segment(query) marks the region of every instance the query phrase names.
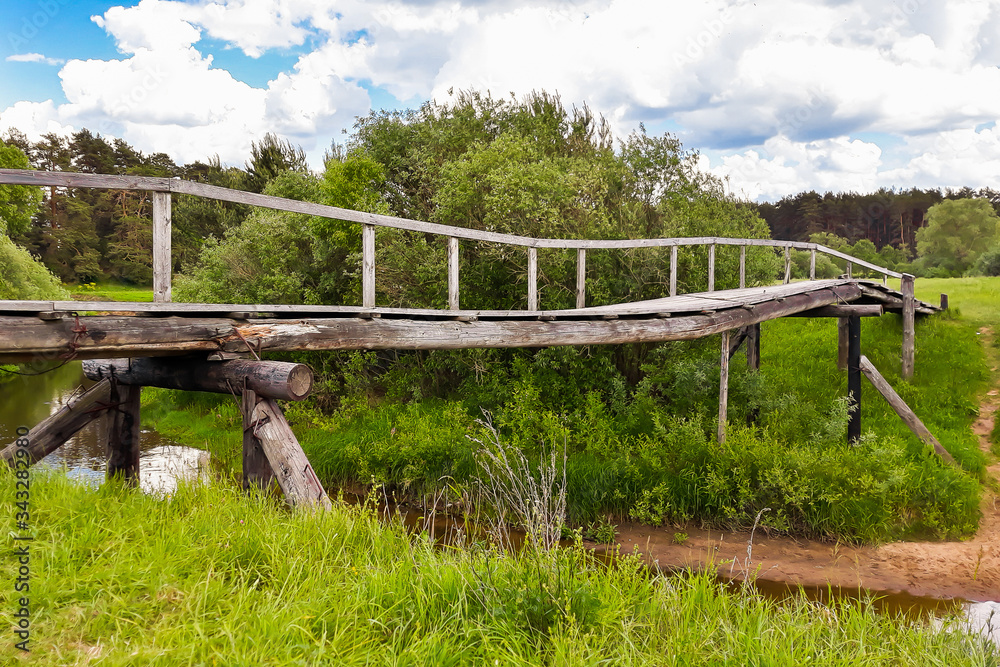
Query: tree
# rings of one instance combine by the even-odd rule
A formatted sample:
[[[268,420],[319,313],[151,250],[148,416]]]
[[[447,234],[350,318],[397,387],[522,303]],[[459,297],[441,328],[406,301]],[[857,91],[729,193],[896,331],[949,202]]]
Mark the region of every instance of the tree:
[[[930,208],[927,215],[928,225],[916,232],[918,260],[922,269],[938,269],[950,275],[961,275],[968,271],[983,252],[991,248],[1000,241],[1000,219],[990,202],[984,199],[958,199],[944,201]]]
[[[250,192],[262,193],[268,182],[284,171],[293,171],[304,172],[308,171],[305,153],[301,147],[293,146],[290,141],[282,139],[269,132],[259,141],[253,141],[251,147],[251,160],[245,164],[248,177],[245,185]]]

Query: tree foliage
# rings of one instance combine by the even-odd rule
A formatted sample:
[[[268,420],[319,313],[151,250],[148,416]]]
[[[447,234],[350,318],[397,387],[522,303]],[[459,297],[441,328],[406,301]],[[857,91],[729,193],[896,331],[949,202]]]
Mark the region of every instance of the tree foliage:
[[[920,261],[925,268],[935,267],[949,275],[962,275],[974,265],[981,254],[1000,242],[1000,219],[989,202],[983,199],[946,200],[928,210],[928,225],[917,232],[917,248]]]

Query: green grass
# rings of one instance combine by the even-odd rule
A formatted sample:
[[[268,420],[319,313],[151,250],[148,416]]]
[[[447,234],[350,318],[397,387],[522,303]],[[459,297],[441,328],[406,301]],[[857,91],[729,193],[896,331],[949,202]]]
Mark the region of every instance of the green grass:
[[[107,283],[89,283],[78,285],[68,285],[67,289],[71,292],[73,299],[86,301],[88,300],[138,302],[153,302],[153,291],[151,287],[109,282]]]
[[[708,573],[672,579],[650,575],[629,557],[605,568],[577,549],[510,557],[483,550],[435,550],[428,541],[383,524],[368,510],[337,505],[331,513],[290,513],[271,500],[244,496],[231,485],[218,482],[183,488],[164,500],[109,484],[95,490],[71,482],[61,473],[36,472],[31,482],[31,522],[36,535],[31,547],[32,654],[19,660],[9,632],[0,652],[7,664],[194,665],[776,665],[995,665],[999,656],[981,640],[878,614],[865,604],[843,603],[824,608],[800,598],[780,605],[752,593],[726,592]],[[0,594],[0,606],[10,622],[14,606],[10,584]],[[0,576],[10,583],[15,577],[15,559],[0,559]],[[13,493],[3,493],[0,502],[4,516],[14,516]],[[0,486],[13,490],[13,473],[4,466]]]
[[[948,278],[942,279],[922,278],[915,280],[915,297],[936,305],[938,305],[941,292],[949,295],[949,308],[958,309],[963,317],[972,323],[979,325],[1000,325],[1000,277],[975,277],[973,278]]]

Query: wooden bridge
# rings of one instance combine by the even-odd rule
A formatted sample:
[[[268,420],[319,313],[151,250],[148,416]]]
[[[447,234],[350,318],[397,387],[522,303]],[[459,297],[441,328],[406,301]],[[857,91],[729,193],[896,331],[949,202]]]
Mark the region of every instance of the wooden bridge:
[[[154,303],[35,301],[0,301],[0,363],[30,363],[74,359],[178,357],[174,360],[88,363],[88,374],[101,382],[77,402],[90,407],[45,422],[31,431],[22,460],[37,461],[101,412],[114,412],[109,434],[109,472],[133,478],[138,472],[138,394],[142,384],[241,393],[245,425],[245,484],[264,484],[274,469],[289,499],[329,503],[273,399],[303,399],[303,368],[263,361],[256,369],[226,361],[270,351],[357,349],[444,349],[665,342],[721,334],[719,439],[725,438],[729,357],[745,342],[750,368],[759,367],[760,322],[791,316],[839,318],[839,364],[848,370],[849,392],[856,405],[860,398],[860,317],[896,312],[903,318],[901,365],[904,379],[913,376],[914,315],[934,313],[938,307],[914,299],[914,276],[901,274],[817,244],[762,239],[680,238],[601,240],[532,238],[440,225],[233,190],[175,179],[0,169],[0,184],[151,191],[152,195]],[[171,192],[359,223],[362,227],[362,305],[187,304],[171,302]],[[375,263],[376,229],[388,227],[446,237],[448,250],[448,309],[389,308],[376,306]],[[593,307],[586,307],[586,256],[589,249],[671,248],[668,298]],[[523,310],[462,310],[459,291],[459,245],[464,240],[526,248],[527,308]],[[576,308],[562,310],[538,310],[538,248],[577,250]],[[707,245],[707,292],[677,295],[678,247]],[[784,254],[784,270],[773,285],[746,286],[746,249],[765,247]],[[717,246],[740,247],[739,289],[715,290]],[[846,273],[838,279],[816,280],[817,253],[846,262]],[[810,252],[809,281],[791,281],[791,250]],[[882,276],[882,282],[853,279],[855,266]],[[860,436],[860,410],[854,410],[848,437]],[[16,442],[2,453],[13,466],[18,459]],[[887,286],[888,277],[901,281],[898,291]],[[210,387],[201,381],[206,374],[218,377]],[[206,359],[216,359],[210,373],[204,365]]]

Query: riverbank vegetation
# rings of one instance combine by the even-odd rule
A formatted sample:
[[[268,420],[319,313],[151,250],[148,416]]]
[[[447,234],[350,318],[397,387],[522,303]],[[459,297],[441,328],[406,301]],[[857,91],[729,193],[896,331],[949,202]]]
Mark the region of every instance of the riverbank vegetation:
[[[947,631],[877,613],[865,603],[845,602],[822,607],[801,598],[778,604],[751,591],[728,592],[708,573],[668,578],[651,573],[626,556],[608,568],[577,548],[510,555],[475,544],[466,549],[436,549],[425,536],[409,536],[397,525],[383,525],[371,509],[341,505],[326,513],[289,513],[273,498],[247,497],[231,485],[214,482],[182,487],[168,497],[148,495],[110,483],[96,489],[70,481],[63,473],[35,470],[32,480],[32,627],[30,664],[173,665],[177,664],[332,665],[399,664],[637,665],[786,664],[871,665],[995,665],[995,650],[982,639],[964,634],[958,621]],[[0,574],[13,581],[15,560],[0,561]],[[13,516],[13,494],[2,495],[0,510]],[[0,471],[0,484],[13,489],[13,474]],[[1,594],[5,610],[13,606],[10,587]]]

